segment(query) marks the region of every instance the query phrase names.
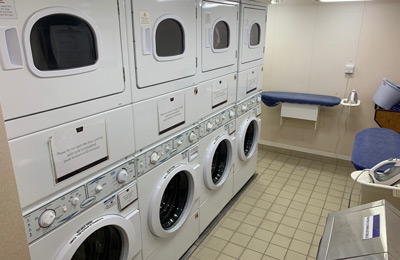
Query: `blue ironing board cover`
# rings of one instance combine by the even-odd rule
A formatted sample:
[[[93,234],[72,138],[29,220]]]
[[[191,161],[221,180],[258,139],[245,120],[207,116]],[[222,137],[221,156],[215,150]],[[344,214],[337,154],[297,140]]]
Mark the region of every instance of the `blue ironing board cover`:
[[[266,91],[262,93],[262,100],[265,105],[272,107],[277,106],[280,102],[284,102],[302,104],[318,105],[323,106],[332,107],[340,104],[341,100],[339,97],[323,95],[309,94],[302,93],[286,92],[270,91]]]
[[[357,170],[370,169],[381,161],[386,160],[392,158],[400,158],[400,134],[392,130],[384,128],[370,128],[362,130],[355,137],[351,159],[352,163]]]

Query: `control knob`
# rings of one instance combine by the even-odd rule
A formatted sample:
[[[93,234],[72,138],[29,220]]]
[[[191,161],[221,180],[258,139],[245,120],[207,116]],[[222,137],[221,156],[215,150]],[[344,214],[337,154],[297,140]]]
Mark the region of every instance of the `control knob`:
[[[101,184],[98,184],[95,188],[95,192],[98,193],[102,191],[103,187]]]
[[[209,131],[213,128],[213,124],[210,122],[208,122],[206,126],[207,131]]]
[[[193,132],[192,131],[189,135],[189,140],[191,143],[197,140],[197,135]]]
[[[220,123],[220,119],[218,118],[216,118],[215,121],[218,125]]]
[[[181,141],[180,139],[177,143],[178,146],[181,146],[183,143],[182,139]]]
[[[150,158],[150,162],[151,164],[155,164],[159,159],[160,157],[158,153],[154,151],[151,155]]]
[[[170,152],[171,148],[168,144],[165,148],[165,150],[168,154]]]
[[[248,107],[244,104],[243,104],[241,109],[243,113],[244,112],[245,112],[247,108]]]
[[[232,119],[235,115],[235,113],[232,109],[229,113],[229,117]]]
[[[126,169],[122,169],[117,173],[117,177],[116,178],[118,182],[119,183],[121,184],[126,182],[128,178],[128,171],[127,173]]]
[[[79,197],[75,197],[71,200],[71,204],[74,206],[78,205],[80,200]]]
[[[222,115],[222,120],[225,120],[226,118],[225,114]]]
[[[261,102],[261,96],[257,96],[257,101],[258,103]]]
[[[56,214],[54,210],[46,210],[40,215],[39,220],[39,226],[43,228],[46,228],[50,226],[55,220]]]

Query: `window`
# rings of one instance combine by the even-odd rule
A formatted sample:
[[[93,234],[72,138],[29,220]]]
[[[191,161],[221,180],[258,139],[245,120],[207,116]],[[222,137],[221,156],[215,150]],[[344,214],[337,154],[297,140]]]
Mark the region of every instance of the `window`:
[[[230,38],[229,31],[229,27],[227,23],[223,21],[218,21],[220,22],[217,22],[214,28],[213,37],[213,48],[216,49],[225,49],[229,47],[229,36]]]
[[[95,35],[90,25],[85,21],[79,17],[67,14],[54,14],[45,16],[36,21],[32,27],[30,34],[30,42],[34,67],[41,71],[52,71],[74,69],[94,65],[98,59],[98,52],[96,44]]]
[[[260,34],[261,32],[260,25],[256,23],[255,23],[251,26],[250,35],[250,46],[255,46],[260,44]]]
[[[184,42],[184,31],[182,25],[178,21],[174,19],[169,18],[160,22],[157,27],[155,36],[156,50],[156,54],[160,57],[166,57],[175,56],[183,54],[185,49]]]

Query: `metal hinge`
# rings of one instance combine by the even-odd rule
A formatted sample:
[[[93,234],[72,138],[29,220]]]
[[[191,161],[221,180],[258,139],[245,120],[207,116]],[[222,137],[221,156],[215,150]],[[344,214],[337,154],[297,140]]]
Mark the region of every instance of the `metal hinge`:
[[[125,82],[126,81],[125,74],[125,68],[123,68],[123,81]]]
[[[198,58],[196,56],[196,67],[198,67]]]

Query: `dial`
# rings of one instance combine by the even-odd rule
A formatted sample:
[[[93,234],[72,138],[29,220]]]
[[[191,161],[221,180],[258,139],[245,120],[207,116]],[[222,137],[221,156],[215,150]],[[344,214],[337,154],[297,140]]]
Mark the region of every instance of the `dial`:
[[[247,106],[245,104],[243,104],[241,109],[243,113],[245,110],[246,112]]]
[[[54,210],[50,209],[46,210],[40,215],[38,222],[39,220],[39,226],[43,228],[46,228],[53,224],[54,221],[56,216],[56,212]]]
[[[103,187],[101,184],[98,184],[95,188],[95,192],[98,193],[102,191]]]
[[[257,96],[257,101],[258,103],[261,102],[261,96]]]
[[[192,142],[193,142],[197,140],[197,135],[193,132],[192,131],[189,135],[189,141]]]
[[[180,139],[177,143],[178,146],[182,145],[183,143],[182,139],[181,141]]]
[[[165,150],[167,153],[171,151],[171,148],[168,144],[165,148]]]
[[[229,117],[232,119],[235,115],[235,113],[232,109],[229,113]]]
[[[155,164],[159,159],[160,158],[159,154],[155,151],[151,154],[150,158],[150,162],[151,164]]]
[[[210,122],[208,122],[206,126],[207,131],[209,131],[213,128],[213,124]]]
[[[116,178],[118,182],[119,183],[121,184],[126,182],[128,178],[128,174],[127,170],[123,168],[124,169],[121,169],[118,173]]]
[[[220,119],[218,118],[216,118],[215,121],[218,125],[220,123]]]
[[[80,201],[79,197],[75,197],[71,200],[71,204],[74,206],[78,205],[79,201]]]
[[[222,115],[222,120],[225,120],[226,118],[225,114]]]

